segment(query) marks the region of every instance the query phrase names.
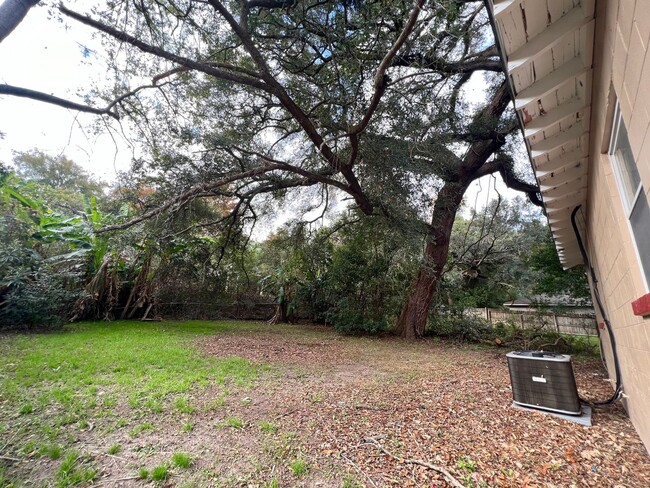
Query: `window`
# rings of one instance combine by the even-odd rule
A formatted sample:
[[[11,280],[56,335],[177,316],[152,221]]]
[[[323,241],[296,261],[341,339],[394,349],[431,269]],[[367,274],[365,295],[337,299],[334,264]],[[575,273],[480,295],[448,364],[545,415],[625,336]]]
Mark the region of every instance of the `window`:
[[[628,139],[627,131],[621,116],[620,107],[617,102],[615,112],[609,153],[612,159],[614,171],[626,215],[628,219],[636,247],[644,278],[646,283],[646,289],[650,280],[650,209]]]

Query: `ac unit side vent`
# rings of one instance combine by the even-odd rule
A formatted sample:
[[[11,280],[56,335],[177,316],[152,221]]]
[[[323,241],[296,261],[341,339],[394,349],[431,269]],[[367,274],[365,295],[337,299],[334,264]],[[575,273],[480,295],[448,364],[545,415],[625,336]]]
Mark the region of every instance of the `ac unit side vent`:
[[[512,387],[513,399],[516,404],[523,406],[537,408],[560,413],[574,415],[581,415],[581,408],[575,378],[570,356],[540,351],[517,351],[506,354],[508,363]]]

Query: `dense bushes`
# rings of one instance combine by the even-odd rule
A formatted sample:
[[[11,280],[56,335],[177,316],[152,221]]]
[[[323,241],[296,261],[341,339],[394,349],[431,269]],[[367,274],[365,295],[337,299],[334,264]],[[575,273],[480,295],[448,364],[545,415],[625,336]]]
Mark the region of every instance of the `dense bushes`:
[[[572,354],[597,355],[599,351],[598,339],[594,337],[564,335],[554,331],[537,328],[523,329],[517,325],[505,322],[498,322],[493,325],[481,318],[456,312],[451,312],[444,315],[436,315],[431,318],[428,333],[432,335],[467,342],[488,344],[504,347],[510,350],[544,350],[554,352]]]
[[[6,328],[19,327],[32,329],[44,327],[61,326],[69,316],[70,310],[82,293],[78,287],[70,287],[69,282],[70,275],[64,276],[44,266],[20,283],[11,283],[3,297],[7,305],[0,310],[0,324]]]
[[[382,333],[396,323],[421,260],[424,230],[404,218],[369,217],[353,211],[339,215],[337,219],[318,228],[297,220],[287,223],[258,243],[251,238],[251,227],[244,221],[230,218],[231,203],[225,196],[196,201],[179,209],[167,218],[154,219],[120,232],[96,234],[97,228],[123,221],[164,200],[165,194],[146,187],[123,188],[97,199],[83,193],[102,192],[102,188],[67,159],[54,160],[40,153],[31,153],[17,161],[27,180],[0,167],[0,326],[8,324],[31,327],[62,322],[68,319],[100,319],[150,317],[163,310],[182,311],[184,318],[219,317],[219,309],[245,308],[258,310],[275,306],[276,321],[309,320],[327,324],[344,333]],[[540,272],[528,273],[523,257],[546,230],[535,215],[521,210],[526,206],[521,201],[508,204],[497,201],[483,211],[456,219],[449,258],[439,286],[429,333],[470,341],[490,340],[490,328],[479,319],[462,315],[465,308],[497,305],[527,290]]]
[[[464,341],[476,342],[480,342],[489,338],[492,333],[492,326],[486,321],[478,317],[456,313],[452,313],[448,315],[436,315],[431,318],[428,333],[432,335],[457,339]]]
[[[530,329],[523,329],[515,325],[502,322],[498,322],[493,327],[489,337],[492,342],[498,341],[503,345],[507,346],[513,349],[530,350],[544,350],[561,353],[592,355],[597,355],[599,352],[599,345],[598,338],[586,336],[574,336],[562,334],[550,330]]]

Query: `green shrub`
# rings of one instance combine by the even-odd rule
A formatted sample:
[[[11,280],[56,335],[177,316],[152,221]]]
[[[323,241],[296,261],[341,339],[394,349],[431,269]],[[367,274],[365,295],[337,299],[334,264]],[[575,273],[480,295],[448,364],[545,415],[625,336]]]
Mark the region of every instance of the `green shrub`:
[[[0,243],[0,298],[3,303],[0,307],[0,327],[19,327],[31,329],[36,328],[61,326],[66,320],[68,312],[81,293],[81,274],[64,266],[48,263],[34,250]]]
[[[492,328],[489,323],[482,319],[474,316],[458,314],[452,314],[450,315],[435,315],[430,321],[428,332],[432,335],[451,338],[471,342],[479,342],[490,337],[492,333]]]
[[[338,311],[333,314],[331,321],[336,331],[346,334],[377,334],[383,332],[388,329],[388,324],[385,318],[381,317],[365,317],[353,309],[353,307],[348,308],[346,304],[342,303]]]
[[[522,329],[516,325],[511,323],[497,322],[492,329],[490,339],[494,340],[498,339],[502,343],[512,349],[527,350],[537,350],[542,349],[547,351],[565,354],[595,356],[599,355],[599,339],[595,337],[565,335],[549,330]]]

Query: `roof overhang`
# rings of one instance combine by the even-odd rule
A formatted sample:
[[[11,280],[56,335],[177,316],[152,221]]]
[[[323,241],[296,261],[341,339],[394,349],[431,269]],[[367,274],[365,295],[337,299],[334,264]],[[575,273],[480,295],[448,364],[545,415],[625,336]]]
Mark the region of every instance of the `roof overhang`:
[[[571,222],[571,214],[574,208],[586,204],[589,148],[593,50],[595,21],[594,14],[595,0],[486,0],[498,44],[506,69],[506,76],[514,97],[514,105],[521,125],[528,154],[539,185],[550,226],[562,264],[566,269],[583,263]]]

